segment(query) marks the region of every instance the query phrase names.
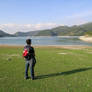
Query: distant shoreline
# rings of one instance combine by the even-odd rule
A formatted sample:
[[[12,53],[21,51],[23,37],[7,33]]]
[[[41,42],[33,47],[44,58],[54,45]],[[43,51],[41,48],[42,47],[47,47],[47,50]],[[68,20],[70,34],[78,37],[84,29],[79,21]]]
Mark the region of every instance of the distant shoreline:
[[[91,47],[92,45],[91,41],[92,43],[92,37],[90,41],[90,36],[88,40],[86,37],[82,36],[60,36],[58,37],[52,37],[48,38],[46,37],[38,38],[40,37],[34,38],[36,37],[31,38],[33,43],[31,44],[34,45],[36,47],[77,47],[75,46],[80,47],[88,47],[86,46]],[[27,38],[27,37],[20,38],[22,37],[19,38],[15,37],[17,38],[12,39],[14,38],[4,38],[0,39],[1,40],[0,44],[2,47],[5,46],[13,46],[14,48],[14,46],[18,47],[22,47],[26,44],[25,41]]]
[[[87,42],[92,42],[92,37],[82,36],[80,36],[79,39]]]

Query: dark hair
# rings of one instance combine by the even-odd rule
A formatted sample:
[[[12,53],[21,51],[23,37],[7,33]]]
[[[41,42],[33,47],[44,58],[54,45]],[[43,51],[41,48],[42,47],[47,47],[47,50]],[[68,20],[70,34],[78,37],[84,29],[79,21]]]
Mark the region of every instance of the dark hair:
[[[27,39],[26,42],[29,46],[31,43],[31,39]]]

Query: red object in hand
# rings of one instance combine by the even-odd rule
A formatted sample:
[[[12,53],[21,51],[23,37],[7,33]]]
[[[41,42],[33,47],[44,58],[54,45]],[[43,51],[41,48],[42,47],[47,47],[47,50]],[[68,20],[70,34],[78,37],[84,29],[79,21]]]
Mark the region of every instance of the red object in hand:
[[[26,57],[28,54],[28,50],[26,48],[23,52],[23,56]]]

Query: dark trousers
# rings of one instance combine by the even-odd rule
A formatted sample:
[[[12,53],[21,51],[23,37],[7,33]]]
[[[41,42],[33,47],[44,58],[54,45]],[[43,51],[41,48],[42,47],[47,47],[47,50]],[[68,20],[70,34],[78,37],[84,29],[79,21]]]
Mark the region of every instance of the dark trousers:
[[[26,60],[25,71],[25,78],[28,78],[28,69],[30,69],[31,78],[34,79],[34,68],[36,61],[34,58],[29,59],[31,60]]]

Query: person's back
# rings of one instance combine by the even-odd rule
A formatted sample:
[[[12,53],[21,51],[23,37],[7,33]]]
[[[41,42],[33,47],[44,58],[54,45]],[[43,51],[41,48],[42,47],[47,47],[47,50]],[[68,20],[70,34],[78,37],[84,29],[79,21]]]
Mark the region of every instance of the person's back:
[[[31,45],[27,45],[25,47],[24,45],[24,50],[27,49],[28,53],[28,57],[24,59],[29,60],[32,58],[35,58],[35,53],[34,49]]]
[[[28,68],[30,68],[30,70],[32,81],[34,78],[34,68],[36,61],[35,57],[35,53],[34,49],[31,45],[31,39],[27,39],[26,41],[27,45],[25,46],[24,47],[24,51],[26,49],[28,52],[27,56],[25,58],[26,63],[25,72],[25,79],[26,79],[30,78],[28,76]]]

